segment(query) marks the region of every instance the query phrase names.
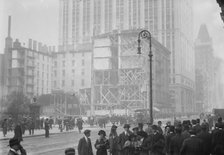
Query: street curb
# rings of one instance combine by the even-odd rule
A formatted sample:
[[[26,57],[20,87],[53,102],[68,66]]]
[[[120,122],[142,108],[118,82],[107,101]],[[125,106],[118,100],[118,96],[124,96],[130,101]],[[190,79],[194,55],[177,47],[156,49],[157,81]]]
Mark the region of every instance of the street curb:
[[[50,133],[50,135],[63,134],[68,133],[77,132],[79,131],[74,130],[72,131],[67,131],[55,133]],[[40,134],[36,135],[29,135],[22,138],[24,139],[25,138],[38,137],[45,136],[45,134]],[[9,138],[6,138],[0,139],[0,141],[3,141],[11,139],[13,137]],[[96,129],[98,128],[90,127],[85,127],[88,129]]]
[[[24,139],[25,138],[38,137],[45,136],[45,134],[40,134],[36,135],[29,135],[22,138]],[[50,135],[63,134],[68,133],[75,132],[77,131],[66,131],[66,132],[52,133],[48,134]],[[2,138],[4,139],[0,139],[0,141],[8,140],[12,138]]]

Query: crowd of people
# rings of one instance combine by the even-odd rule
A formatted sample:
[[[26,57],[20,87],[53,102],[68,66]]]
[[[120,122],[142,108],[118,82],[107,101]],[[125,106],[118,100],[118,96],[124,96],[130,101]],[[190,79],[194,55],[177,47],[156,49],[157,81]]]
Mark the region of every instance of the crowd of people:
[[[14,131],[16,127],[17,126],[19,125],[22,131],[21,131],[23,136],[27,130],[29,133],[29,135],[34,135],[34,133],[35,129],[41,130],[39,129],[45,129],[45,123],[46,119],[43,118],[39,119],[33,119],[30,117],[25,117],[21,119],[16,121],[9,117],[10,118],[5,118],[1,123],[2,130],[3,132],[3,136],[5,137],[9,131]],[[52,118],[48,119],[49,127],[51,129],[54,122]]]
[[[96,150],[96,155],[164,155],[224,155],[224,123],[220,117],[213,128],[207,121],[200,122],[200,119],[192,120],[176,121],[172,124],[168,121],[164,127],[161,121],[158,121],[156,125],[148,123],[145,127],[143,123],[139,123],[135,126],[127,124],[122,125],[124,131],[118,135],[117,130],[118,125],[114,122],[108,136],[105,131],[101,129],[98,133],[99,137],[94,143],[93,147],[94,146]],[[77,151],[79,155],[93,155],[92,143],[90,138],[91,134],[91,130],[84,130],[84,137],[79,140]],[[20,144],[22,140],[22,131],[21,127],[18,123],[14,129],[15,134],[14,138],[9,140],[10,151],[11,153],[19,150],[24,155],[27,153]],[[45,133],[45,137],[49,138],[50,120],[46,119],[44,122]],[[75,154],[75,148],[69,148],[65,150],[65,155],[71,155]],[[81,133],[83,121],[80,117],[76,122],[78,128],[80,133]],[[12,144],[19,145],[14,148]]]
[[[184,122],[177,121],[172,125],[168,121],[164,129],[162,126],[162,122],[160,121],[155,125],[148,124],[147,128],[144,129],[142,123],[139,123],[138,126],[132,128],[132,132],[130,125],[126,124],[123,126],[124,130],[119,136],[116,130],[117,130],[117,126],[113,125],[107,139],[106,137],[106,133],[103,129],[98,132],[99,138],[95,141],[94,146],[96,149],[96,155],[108,155],[108,151],[110,155],[212,155],[224,155],[224,125],[222,122],[222,118],[219,118],[216,124],[214,129],[210,130],[209,125],[206,121],[200,124],[200,119],[189,121],[182,121]],[[78,155],[93,155],[93,151],[91,142],[90,138],[91,132],[90,130],[84,130],[84,137],[79,140],[78,149]],[[75,151],[72,152],[75,154]]]

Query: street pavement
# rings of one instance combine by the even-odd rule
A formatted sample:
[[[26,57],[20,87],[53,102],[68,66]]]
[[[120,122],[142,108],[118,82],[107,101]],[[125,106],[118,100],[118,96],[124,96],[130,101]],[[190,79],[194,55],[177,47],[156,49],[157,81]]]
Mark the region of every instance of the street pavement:
[[[25,150],[26,149],[28,155],[62,155],[64,154],[64,150],[69,147],[73,147],[77,150],[78,142],[81,137],[83,137],[83,133],[79,134],[77,128],[75,130],[68,132],[61,132],[63,133],[58,132],[50,135],[50,138],[45,138],[44,135],[34,136],[35,137],[31,136],[25,137],[21,143]],[[86,128],[91,130],[91,138],[93,149],[95,154],[94,144],[96,140],[98,137],[98,131],[103,128],[94,127],[90,128],[91,127],[84,127],[83,132]],[[0,154],[7,154],[8,150],[10,149],[8,145],[8,140],[1,140],[0,143]],[[106,131],[107,135],[109,135],[110,129],[110,127],[105,128],[107,129],[103,129]],[[122,127],[118,127],[118,133],[122,132]],[[51,131],[50,129],[50,133],[52,133]]]

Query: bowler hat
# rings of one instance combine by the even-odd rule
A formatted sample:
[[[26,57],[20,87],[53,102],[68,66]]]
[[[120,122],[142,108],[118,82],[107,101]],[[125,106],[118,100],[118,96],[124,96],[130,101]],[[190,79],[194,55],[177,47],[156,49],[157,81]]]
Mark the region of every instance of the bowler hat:
[[[129,124],[125,124],[124,127],[125,128],[130,128],[130,125]]]
[[[112,125],[111,129],[112,128],[113,129],[117,129],[117,126],[116,125]]]
[[[84,132],[85,135],[90,133],[92,131],[88,129],[87,128]]]
[[[20,145],[20,141],[16,138],[13,138],[9,140],[9,146],[11,147],[15,145]]]
[[[197,132],[196,131],[194,128],[191,128],[189,131],[190,134],[192,135],[196,135]]]
[[[106,136],[106,132],[104,130],[100,130],[98,133],[98,135],[102,135],[102,133],[105,137]]]
[[[65,151],[65,155],[75,155],[75,149],[73,148],[67,148]]]
[[[137,127],[135,127],[131,129],[134,131],[140,129]]]
[[[142,131],[139,131],[137,134],[142,137],[146,138],[148,136],[146,132]]]

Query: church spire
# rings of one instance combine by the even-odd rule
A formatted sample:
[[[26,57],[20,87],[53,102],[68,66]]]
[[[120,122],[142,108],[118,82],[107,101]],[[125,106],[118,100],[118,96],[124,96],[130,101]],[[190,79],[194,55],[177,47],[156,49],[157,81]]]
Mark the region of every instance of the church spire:
[[[211,39],[208,32],[207,26],[204,24],[203,23],[200,27],[197,39],[201,41],[202,42],[210,42],[211,40]]]

